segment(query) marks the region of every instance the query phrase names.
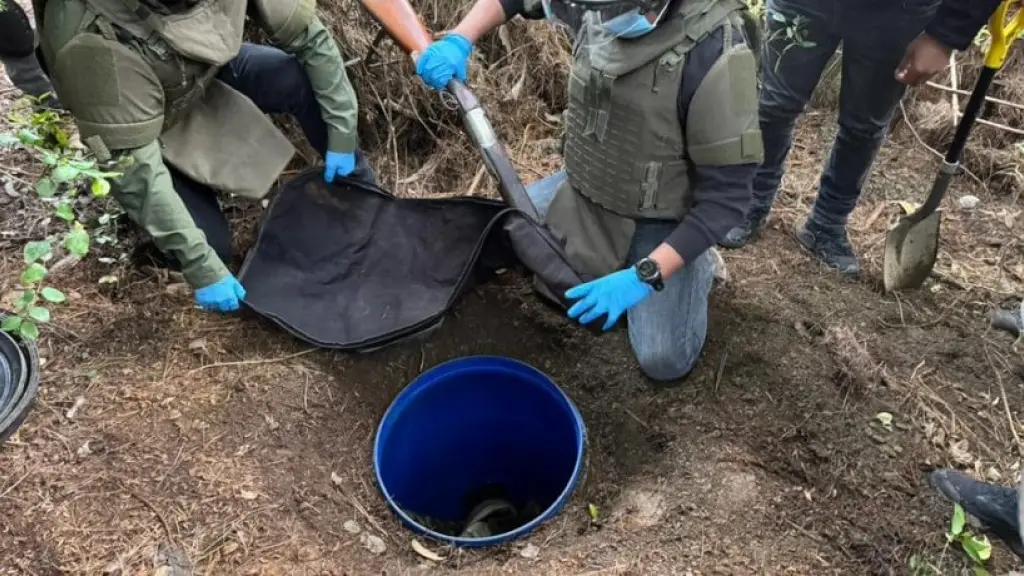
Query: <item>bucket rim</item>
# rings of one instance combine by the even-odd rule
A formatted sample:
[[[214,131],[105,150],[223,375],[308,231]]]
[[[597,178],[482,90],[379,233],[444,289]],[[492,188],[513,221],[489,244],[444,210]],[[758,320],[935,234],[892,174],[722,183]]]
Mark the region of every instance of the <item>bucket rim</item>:
[[[511,542],[532,532],[550,520],[566,506],[578,486],[586,465],[586,454],[588,442],[586,426],[581,413],[575,403],[547,373],[526,362],[510,357],[484,354],[461,356],[436,364],[417,375],[394,397],[379,421],[374,439],[372,459],[377,488],[389,507],[403,523],[415,532],[440,542],[466,548],[479,548]],[[494,365],[516,368],[538,377],[550,387],[567,408],[575,424],[574,430],[577,446],[572,473],[558,497],[533,520],[510,531],[483,538],[468,538],[444,534],[428,528],[410,517],[387,491],[381,474],[380,457],[381,443],[384,425],[403,404],[401,400],[409,398],[419,390],[427,379],[442,369],[481,361],[493,361]]]

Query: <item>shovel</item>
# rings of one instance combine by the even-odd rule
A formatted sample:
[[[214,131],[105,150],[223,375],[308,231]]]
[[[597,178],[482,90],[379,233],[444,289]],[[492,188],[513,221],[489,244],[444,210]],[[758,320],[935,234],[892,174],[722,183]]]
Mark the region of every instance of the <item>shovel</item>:
[[[984,66],[973,89],[964,113],[957,126],[954,137],[926,200],[916,211],[901,217],[895,226],[887,234],[884,254],[883,277],[886,292],[920,287],[931,272],[937,257],[941,218],[938,209],[953,177],[960,168],[959,161],[971,130],[979,114],[989,88],[996,73],[1003,65],[1012,42],[1020,35],[1024,21],[1024,10],[1019,10],[1007,24],[1006,17],[1008,10],[1015,0],[1004,0],[989,21],[991,43],[986,55]]]
[[[535,221],[540,221],[538,212],[527,194],[525,187],[515,171],[505,148],[475,97],[466,85],[453,77],[446,89],[456,100],[465,126],[483,157],[486,167],[498,182],[499,192],[505,202],[523,212]],[[406,53],[413,55],[426,49],[433,39],[408,0],[360,0],[361,4],[400,46]]]

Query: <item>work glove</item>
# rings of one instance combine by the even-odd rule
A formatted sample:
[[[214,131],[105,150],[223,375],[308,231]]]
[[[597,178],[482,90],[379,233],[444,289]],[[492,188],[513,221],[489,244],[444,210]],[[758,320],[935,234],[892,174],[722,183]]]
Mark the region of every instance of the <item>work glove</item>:
[[[334,180],[335,176],[348,176],[355,170],[355,153],[346,153],[327,151],[325,158],[325,165],[324,178],[325,182],[330,183]]]
[[[247,294],[242,286],[233,275],[229,275],[212,284],[196,290],[195,297],[197,304],[205,310],[210,311],[230,312],[238,310],[241,301]]]
[[[450,34],[439,40],[434,42],[425,50],[419,56],[416,63],[416,74],[430,87],[436,90],[443,90],[454,76],[463,82],[467,81],[467,69],[468,59],[473,48],[472,43],[462,35],[456,34]]]
[[[602,331],[608,331],[622,315],[648,297],[654,292],[654,288],[640,279],[635,268],[631,267],[604,276],[596,280],[573,287],[565,293],[566,298],[573,300],[580,299],[568,311],[568,316],[573,319],[578,319],[581,324],[586,325],[605,314],[607,318]]]

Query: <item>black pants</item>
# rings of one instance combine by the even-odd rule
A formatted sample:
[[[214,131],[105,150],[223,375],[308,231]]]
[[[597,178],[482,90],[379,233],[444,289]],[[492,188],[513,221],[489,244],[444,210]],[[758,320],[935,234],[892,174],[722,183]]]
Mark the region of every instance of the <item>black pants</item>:
[[[4,0],[0,9],[0,57],[22,58],[32,54],[35,46],[35,38],[33,29],[29,18],[21,6],[13,0]]]
[[[289,114],[297,120],[312,148],[322,157],[326,153],[327,129],[309,79],[298,59],[278,49],[263,45],[243,44],[238,55],[219,72],[218,79],[250,98],[263,112]],[[206,235],[207,241],[225,263],[229,264],[233,257],[230,227],[219,206],[216,192],[196,182],[169,166],[174,186],[196,224]],[[376,183],[376,177],[361,151],[356,151],[356,169],[350,177]]]

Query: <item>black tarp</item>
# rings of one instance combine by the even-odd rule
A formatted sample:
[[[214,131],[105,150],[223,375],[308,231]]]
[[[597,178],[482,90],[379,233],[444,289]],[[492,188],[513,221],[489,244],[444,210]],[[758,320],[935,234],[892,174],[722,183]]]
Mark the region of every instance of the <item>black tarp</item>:
[[[322,180],[322,170],[312,170],[282,184],[275,192],[260,225],[257,241],[247,256],[238,277],[247,290],[246,305],[298,337],[320,347],[357,351],[375,349],[436,328],[462,293],[497,270],[521,263],[533,272],[550,294],[563,294],[566,289],[584,280],[569,267],[559,244],[545,228],[504,203],[471,197],[421,199],[399,198],[367,182],[341,179],[330,185]]]

